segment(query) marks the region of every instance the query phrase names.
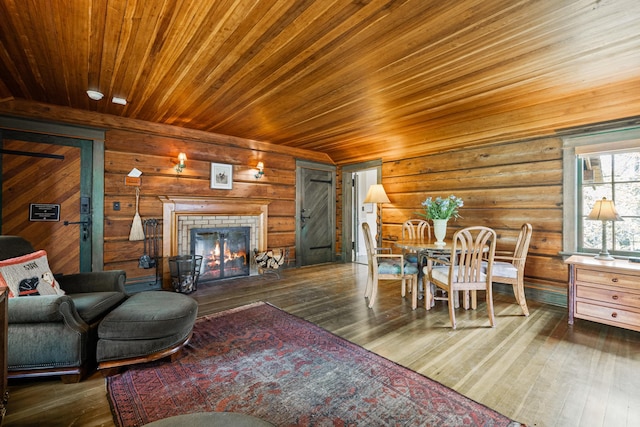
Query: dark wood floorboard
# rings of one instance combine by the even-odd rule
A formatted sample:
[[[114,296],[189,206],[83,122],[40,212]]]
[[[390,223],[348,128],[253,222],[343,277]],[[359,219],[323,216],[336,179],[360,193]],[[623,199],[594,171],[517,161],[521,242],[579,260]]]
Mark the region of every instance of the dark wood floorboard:
[[[412,312],[409,300],[400,298],[399,282],[382,282],[378,300],[373,309],[368,309],[363,295],[366,278],[365,266],[357,264],[333,264],[283,270],[280,279],[273,275],[226,280],[215,284],[201,284],[193,296],[199,303],[199,317],[258,301],[266,301],[290,313],[312,322],[344,338],[440,382],[477,401],[529,426],[636,426],[640,417],[640,333],[579,320],[572,326],[568,326],[566,309],[529,301],[531,315],[525,319],[510,295],[498,294],[494,297],[497,326],[490,329],[484,302],[474,311],[457,310],[458,330],[450,329],[446,304],[440,301],[429,313],[422,306]],[[4,426],[113,426],[104,379],[99,372],[79,384],[64,384],[55,378],[10,382],[10,398]]]

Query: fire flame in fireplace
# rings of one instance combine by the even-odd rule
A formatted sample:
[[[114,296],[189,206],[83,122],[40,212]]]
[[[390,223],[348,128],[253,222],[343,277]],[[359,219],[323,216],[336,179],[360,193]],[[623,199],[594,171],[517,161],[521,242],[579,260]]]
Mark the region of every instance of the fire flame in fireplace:
[[[209,268],[213,268],[220,265],[220,246],[219,242],[216,242],[215,247],[210,252],[207,262]],[[225,262],[235,260],[241,258],[245,264],[246,263],[247,257],[246,251],[242,250],[237,251],[233,253],[227,246],[225,247],[224,260]]]
[[[191,250],[196,254],[201,254],[203,257],[200,274],[200,280],[204,281],[246,275],[250,274],[249,242],[250,238],[249,227],[230,228],[215,228],[207,229],[194,228],[190,229],[191,237]]]

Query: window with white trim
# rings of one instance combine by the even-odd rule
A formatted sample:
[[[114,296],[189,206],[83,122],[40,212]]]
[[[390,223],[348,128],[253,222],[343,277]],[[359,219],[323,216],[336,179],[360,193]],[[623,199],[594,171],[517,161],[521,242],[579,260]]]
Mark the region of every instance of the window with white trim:
[[[564,232],[563,251],[570,253],[598,253],[602,247],[602,227],[606,225],[606,247],[612,255],[621,257],[636,256],[640,253],[640,127],[623,129],[569,137],[564,137]],[[622,221],[597,221],[586,219],[596,201],[604,197],[613,201]]]

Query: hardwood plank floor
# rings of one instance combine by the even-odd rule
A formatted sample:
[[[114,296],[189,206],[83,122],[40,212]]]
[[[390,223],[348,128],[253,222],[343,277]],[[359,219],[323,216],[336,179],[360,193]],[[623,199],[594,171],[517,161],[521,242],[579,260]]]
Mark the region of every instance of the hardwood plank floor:
[[[334,264],[283,270],[279,279],[273,275],[236,279],[201,286],[192,296],[199,302],[199,317],[256,301],[266,301],[366,348],[442,383],[469,397],[529,426],[635,426],[640,418],[640,333],[580,320],[573,326],[567,325],[567,311],[563,308],[529,302],[531,316],[525,319],[511,296],[499,294],[494,297],[497,327],[490,329],[484,302],[474,311],[457,310],[458,330],[450,329],[446,304],[440,301],[429,313],[421,307],[412,312],[410,300],[400,298],[400,283],[382,282],[378,300],[373,309],[368,309],[363,296],[366,279],[366,267],[358,264]],[[114,426],[101,373],[96,373],[79,384],[64,384],[56,379],[10,381],[10,398],[4,426]]]

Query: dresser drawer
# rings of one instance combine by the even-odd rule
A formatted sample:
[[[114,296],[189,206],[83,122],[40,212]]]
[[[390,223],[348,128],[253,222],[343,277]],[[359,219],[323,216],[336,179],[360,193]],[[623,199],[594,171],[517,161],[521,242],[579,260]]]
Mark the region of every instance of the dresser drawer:
[[[598,271],[589,269],[577,268],[576,271],[576,282],[591,283],[618,287],[623,288],[640,290],[640,276],[614,272]]]
[[[599,321],[605,323],[623,326],[627,327],[640,324],[640,313],[631,311],[578,301],[576,303],[576,316],[590,320]],[[637,325],[630,329],[637,329]]]
[[[576,305],[576,316],[588,319],[598,319],[610,323],[619,323],[627,325],[640,325],[640,313],[633,311],[619,309],[577,300]]]
[[[640,309],[640,292],[637,293],[627,292],[621,290],[609,288],[597,288],[580,284],[576,286],[576,297],[582,300],[587,299],[607,303],[610,305],[616,305]]]

